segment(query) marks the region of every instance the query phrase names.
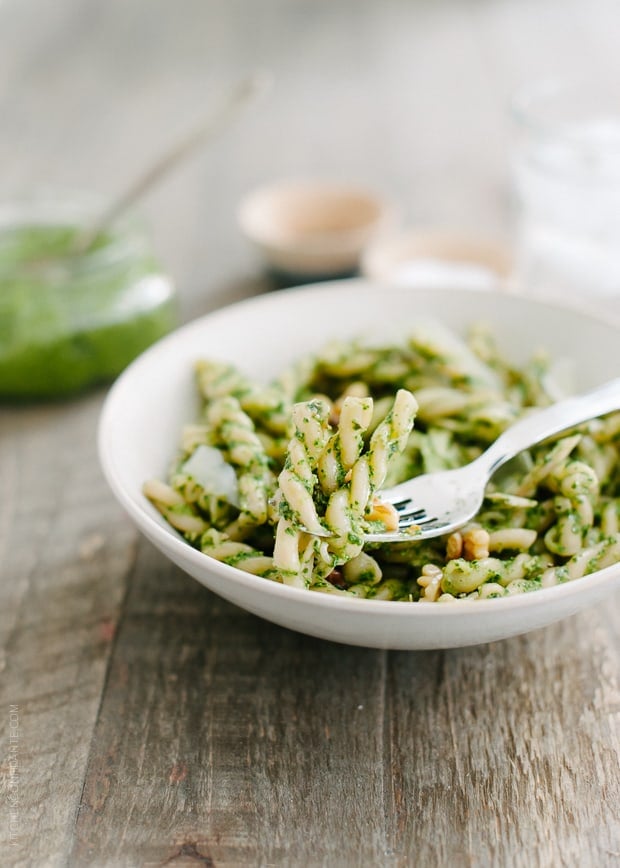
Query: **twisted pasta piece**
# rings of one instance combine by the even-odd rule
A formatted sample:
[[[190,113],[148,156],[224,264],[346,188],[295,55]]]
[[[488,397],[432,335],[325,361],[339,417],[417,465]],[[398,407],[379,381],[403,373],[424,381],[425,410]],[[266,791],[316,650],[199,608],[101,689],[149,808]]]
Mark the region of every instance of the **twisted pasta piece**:
[[[392,408],[372,434],[368,452],[357,461],[351,471],[351,481],[352,499],[355,504],[364,503],[368,505],[374,492],[384,484],[387,475],[389,459],[405,450],[417,410],[417,402],[411,393],[401,388],[397,393]]]
[[[291,441],[285,467],[279,478],[279,486],[283,496],[274,550],[274,563],[282,572],[285,582],[307,586],[312,579],[324,579],[335,567],[358,558],[363,548],[364,518],[369,511],[373,492],[384,482],[389,457],[404,448],[412,427],[416,404],[411,393],[400,390],[397,394],[392,409],[371,437],[368,452],[362,455],[365,433],[372,419],[372,399],[349,396],[343,399],[337,431],[329,437],[327,425],[328,406],[321,402],[300,403],[294,407],[295,435]],[[328,536],[326,540],[309,539],[312,535],[319,537]],[[324,514],[318,514],[323,505]]]
[[[529,585],[512,585],[516,582],[530,581],[530,577],[541,573],[548,565],[548,560],[522,553],[511,559],[503,560],[493,556],[470,561],[460,558],[449,561],[444,567],[440,585],[443,592],[456,596],[477,591],[481,586],[492,583],[504,588],[512,588],[512,593],[529,589]]]
[[[620,500],[617,498],[613,498],[604,503],[601,513],[601,532],[604,537],[611,537],[620,533]]]
[[[285,583],[305,587],[310,584],[317,548],[313,540],[307,532],[320,535],[327,533],[319,518],[313,498],[314,489],[318,481],[315,475],[317,463],[330,436],[329,421],[330,406],[320,399],[296,404],[291,411],[295,432],[289,444],[285,465],[278,479],[280,497],[278,505],[280,516],[277,526],[274,549],[274,564],[280,570]]]
[[[549,587],[565,581],[570,581],[604,568],[620,561],[620,535],[615,535],[593,546],[581,550],[567,561],[564,565],[551,567],[543,573],[541,580],[542,587]]]
[[[359,422],[352,411],[340,443],[346,443],[347,448],[342,448],[338,463],[337,478],[342,478],[346,484],[331,493],[325,514],[326,522],[335,536],[329,540],[328,547],[336,563],[343,563],[356,557],[363,548],[364,517],[371,512],[373,494],[386,480],[389,457],[403,451],[412,428],[417,405],[412,395],[405,390],[398,390],[393,407],[371,436],[368,451],[354,460],[354,455],[362,450],[356,426]],[[360,407],[364,422],[371,422],[372,406]],[[326,475],[326,482],[331,484],[333,476]]]
[[[200,542],[201,551],[217,560],[252,574],[268,578],[273,577],[273,561],[271,557],[266,556],[260,551],[244,543],[232,540],[225,534],[220,533],[213,529],[209,529],[202,536]]]
[[[193,507],[186,501],[182,495],[173,488],[160,480],[153,479],[144,483],[143,492],[166,519],[170,525],[180,531],[192,540],[196,538],[209,527]]]
[[[255,423],[259,424],[273,434],[282,434],[288,431],[291,396],[285,386],[291,387],[293,383],[282,380],[268,386],[258,386],[242,374],[232,365],[220,362],[201,360],[196,365],[197,380],[200,393],[208,406],[212,402],[225,397],[237,398],[241,407]]]
[[[201,359],[195,365],[196,378],[199,391],[204,400],[208,403],[221,397],[230,396],[238,399],[250,392],[252,387],[249,379],[239,372],[235,366],[222,362]]]
[[[547,482],[560,492],[554,499],[554,506],[557,516],[557,522],[545,533],[545,544],[550,551],[563,556],[575,555],[582,547],[586,533],[594,524],[594,502],[598,498],[599,488],[598,479],[593,469],[582,461],[566,461],[549,475]]]
[[[563,465],[570,454],[580,441],[581,435],[575,435],[559,440],[550,451],[545,453],[525,476],[514,493],[519,496],[530,497],[534,495],[539,485],[552,473]]]
[[[373,380],[373,371],[385,353],[382,349],[362,346],[358,340],[349,342],[334,342],[324,348],[323,352],[317,359],[317,371],[339,379],[343,379],[352,377],[356,378],[363,374],[364,381],[370,384]],[[403,371],[406,373],[406,366]]]
[[[501,394],[501,380],[494,370],[479,359],[468,345],[440,322],[433,320],[422,320],[413,328],[409,341],[410,348],[422,361],[422,366],[431,371],[441,381],[450,385],[455,385],[469,389],[479,387],[490,389],[496,394]]]
[[[306,528],[309,532],[320,535],[326,532],[318,516],[317,508],[313,500],[314,489],[316,482],[315,471],[319,459],[329,439],[329,405],[319,399],[305,403],[299,403],[294,406],[292,414],[295,433],[289,444],[284,468],[280,474],[278,481],[280,491],[283,497],[279,505],[281,517],[291,525]],[[276,551],[278,546],[276,539]]]
[[[318,457],[317,466],[318,476],[323,492],[328,495],[333,493],[345,483],[347,474],[351,470],[363,447],[363,436],[371,421],[373,404],[372,399],[347,396],[342,403],[337,430]]]
[[[238,484],[239,488],[240,514],[235,526],[227,532],[236,534],[241,533],[249,527],[264,524],[268,517],[268,501],[275,487],[275,479],[269,467],[269,462],[263,446],[250,417],[242,410],[238,400],[230,396],[213,400],[207,409],[207,418],[230,462],[239,468]]]

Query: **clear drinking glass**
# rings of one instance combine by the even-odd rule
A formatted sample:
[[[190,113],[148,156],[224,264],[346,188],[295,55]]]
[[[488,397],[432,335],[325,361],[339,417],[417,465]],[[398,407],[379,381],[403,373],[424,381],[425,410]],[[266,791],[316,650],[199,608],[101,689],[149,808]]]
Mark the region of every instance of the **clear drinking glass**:
[[[525,292],[620,312],[620,100],[618,92],[613,99],[604,84],[547,82],[519,93],[513,102],[516,137],[513,159],[513,179],[517,203],[517,279]]]

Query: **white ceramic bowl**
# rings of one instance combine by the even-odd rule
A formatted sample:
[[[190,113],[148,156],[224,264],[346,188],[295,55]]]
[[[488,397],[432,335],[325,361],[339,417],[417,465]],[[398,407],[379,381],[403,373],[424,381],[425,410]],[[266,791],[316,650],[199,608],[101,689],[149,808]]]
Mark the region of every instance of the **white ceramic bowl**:
[[[360,646],[399,649],[429,649],[470,645],[496,640],[541,627],[597,602],[620,585],[620,566],[613,566],[573,582],[527,594],[463,603],[428,605],[341,597],[296,589],[242,572],[212,559],[189,546],[165,522],[140,492],[144,480],[164,475],[177,447],[181,425],[195,418],[197,406],[192,371],[194,360],[205,355],[234,362],[257,378],[268,378],[301,354],[320,347],[327,339],[361,334],[399,337],[420,313],[438,316],[450,327],[461,332],[469,323],[485,320],[491,323],[507,356],[518,363],[543,346],[556,357],[574,359],[578,390],[590,387],[620,374],[620,335],[617,327],[584,314],[519,297],[497,293],[459,290],[424,291],[389,288],[358,279],[269,294],[224,309],[188,324],[150,348],[126,370],[110,391],[99,425],[99,450],[104,473],[116,497],[142,531],[163,554],[211,590],[239,606],[273,622],[318,637]]]

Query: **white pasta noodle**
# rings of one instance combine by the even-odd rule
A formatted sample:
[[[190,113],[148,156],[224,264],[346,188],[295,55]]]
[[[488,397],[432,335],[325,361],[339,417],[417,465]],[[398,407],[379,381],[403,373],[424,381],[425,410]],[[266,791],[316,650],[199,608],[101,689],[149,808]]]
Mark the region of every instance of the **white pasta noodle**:
[[[197,387],[203,404],[201,417],[186,425],[180,437],[180,451],[166,480],[147,480],[144,493],[174,529],[208,556],[265,579],[328,594],[435,604],[512,596],[578,579],[620,561],[620,413],[612,414],[533,448],[502,469],[487,489],[484,505],[473,523],[444,538],[387,545],[365,544],[364,534],[371,529],[394,529],[399,519],[395,510],[375,496],[380,489],[419,474],[460,466],[474,459],[513,421],[561,396],[550,360],[541,352],[518,369],[506,361],[488,329],[476,327],[469,343],[436,322],[417,321],[402,342],[371,346],[360,340],[334,342],[318,355],[302,358],[268,384],[258,383],[231,364],[205,359],[196,364]]]
[[[235,532],[239,533],[243,527],[265,524],[268,516],[268,500],[275,483],[263,445],[255,430],[252,420],[242,409],[236,397],[219,397],[210,404],[206,415],[207,420],[232,464],[240,469],[239,478],[239,491],[241,516],[235,527]]]
[[[274,564],[281,570],[285,583],[311,585],[313,576],[322,579],[338,566],[359,557],[363,547],[364,517],[371,507],[371,497],[375,489],[374,476],[380,483],[385,477],[389,450],[402,450],[413,424],[415,400],[402,389],[397,395],[392,409],[371,437],[368,451],[362,455],[364,448],[364,435],[372,419],[372,399],[350,395],[344,398],[337,427],[330,437],[326,425],[326,404],[317,400],[295,405],[293,416],[295,430],[279,480],[281,517],[277,526],[274,550]],[[319,488],[324,504],[324,512],[319,516],[315,488]],[[307,544],[307,535],[329,538],[326,542]],[[299,549],[303,544],[305,559],[300,559]]]
[[[503,528],[489,533],[489,551],[496,552],[507,551],[528,551],[533,545],[537,537],[536,531],[532,529],[520,528]]]

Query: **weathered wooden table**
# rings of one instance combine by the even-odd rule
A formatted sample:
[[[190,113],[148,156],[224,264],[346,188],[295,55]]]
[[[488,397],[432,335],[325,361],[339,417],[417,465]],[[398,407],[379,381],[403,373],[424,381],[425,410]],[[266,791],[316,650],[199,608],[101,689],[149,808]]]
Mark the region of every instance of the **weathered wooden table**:
[[[279,629],[223,602],[169,564],[133,530],[106,488],[98,468],[94,436],[104,391],[63,404],[0,408],[0,603],[1,741],[0,864],[22,866],[288,865],[311,866],[603,866],[620,864],[620,599],[616,599],[556,626],[502,643],[449,652],[389,653],[333,645]],[[509,232],[506,180],[508,130],[505,108],[508,92],[526,79],[582,67],[618,77],[620,11],[615,3],[542,0],[537,3],[380,0],[209,0],[107,0],[6,0],[0,7],[0,186],[3,196],[43,186],[93,188],[110,197],[243,72],[263,65],[277,76],[272,95],[144,202],[158,245],[179,285],[184,319],[261,290],[256,264],[235,227],[235,207],[243,191],[270,177],[315,174],[365,181],[395,198],[411,221]]]

